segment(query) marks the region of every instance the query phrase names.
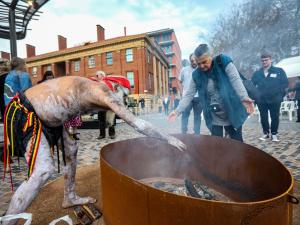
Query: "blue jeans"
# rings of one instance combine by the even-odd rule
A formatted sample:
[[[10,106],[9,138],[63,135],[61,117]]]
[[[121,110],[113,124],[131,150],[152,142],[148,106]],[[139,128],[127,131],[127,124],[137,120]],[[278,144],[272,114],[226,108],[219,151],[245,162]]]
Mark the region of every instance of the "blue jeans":
[[[190,104],[189,105],[182,114],[181,128],[181,132],[184,134],[186,134],[188,129],[188,121],[191,110],[193,109],[194,113],[194,133],[196,134],[200,134],[201,117],[202,109],[201,104],[200,106],[200,101],[199,97],[194,97]]]

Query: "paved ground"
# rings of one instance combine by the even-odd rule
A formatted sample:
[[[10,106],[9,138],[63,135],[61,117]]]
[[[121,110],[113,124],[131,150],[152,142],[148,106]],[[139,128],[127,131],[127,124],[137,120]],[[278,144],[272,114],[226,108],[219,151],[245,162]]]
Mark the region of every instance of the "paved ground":
[[[263,142],[257,139],[261,136],[261,129],[256,116],[254,116],[248,119],[244,127],[244,138],[246,143],[255,146],[272,155],[278,159],[288,167],[292,172],[296,180],[300,181],[300,123],[290,122],[286,120],[281,120],[279,131],[279,137],[280,141],[279,143],[275,143],[270,140]],[[117,125],[117,138],[114,140],[108,138],[100,141],[96,139],[98,132],[97,130],[80,130],[80,135],[78,161],[80,167],[98,162],[99,156],[99,151],[103,145],[116,141],[142,136],[124,122]],[[151,122],[165,132],[174,133],[180,133],[180,119],[170,125],[166,120],[165,116],[160,114],[150,114],[141,117]],[[20,159],[20,166],[18,166],[17,159],[12,167],[13,182],[15,187],[17,187],[26,179],[27,173],[27,167],[24,159]],[[10,192],[10,184],[8,174],[4,182],[1,178],[0,193],[0,215],[7,209],[7,199],[4,201],[2,197],[6,194]],[[207,129],[203,124],[201,127],[202,134],[209,134]],[[0,174],[2,179],[3,169],[3,165],[0,161]],[[52,178],[52,180],[62,175],[62,174],[55,173]]]

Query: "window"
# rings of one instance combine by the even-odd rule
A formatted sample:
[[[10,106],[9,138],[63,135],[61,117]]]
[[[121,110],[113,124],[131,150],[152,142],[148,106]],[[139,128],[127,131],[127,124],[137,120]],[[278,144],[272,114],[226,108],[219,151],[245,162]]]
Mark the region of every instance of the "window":
[[[164,41],[168,41],[172,39],[171,38],[170,34],[163,34],[162,37],[163,42]]]
[[[171,55],[169,58],[168,56],[169,64],[173,64],[173,57]]]
[[[126,76],[130,83],[131,88],[134,88],[134,73],[132,72],[128,72],[127,71]]]
[[[132,62],[133,60],[133,51],[131,47],[130,49],[126,49],[125,53],[126,57],[126,62]]]
[[[89,56],[88,59],[88,67],[91,68],[95,67],[95,60],[94,56]]]
[[[49,65],[46,67],[46,71],[52,71],[52,67],[53,66]]]
[[[75,61],[74,64],[74,71],[76,72],[80,71],[80,61]]]
[[[107,52],[106,55],[106,64],[108,65],[112,65],[113,63],[113,53],[111,52]]]
[[[172,52],[172,46],[171,45],[163,47],[164,52],[167,54]]]
[[[33,67],[32,70],[32,74],[35,78],[37,75],[37,67]]]

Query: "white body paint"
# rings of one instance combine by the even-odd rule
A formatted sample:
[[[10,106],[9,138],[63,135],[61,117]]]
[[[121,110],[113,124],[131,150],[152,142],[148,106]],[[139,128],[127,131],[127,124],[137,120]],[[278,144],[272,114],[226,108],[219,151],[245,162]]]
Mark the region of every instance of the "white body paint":
[[[31,88],[26,91],[25,94],[31,103],[42,122],[51,127],[59,126],[76,115],[98,111],[100,109],[110,109],[131,126],[140,132],[148,136],[158,138],[166,141],[181,150],[185,149],[185,145],[177,139],[161,132],[153,127],[150,123],[137,118],[123,106],[123,97],[125,89],[122,87],[117,87],[117,94],[115,94],[106,87],[107,86],[85,78],[79,77],[68,76],[47,81]],[[12,197],[8,210],[6,214],[15,214],[24,212],[37,195],[41,187],[43,186],[54,171],[54,163],[50,153],[50,147],[44,135],[42,136],[34,170],[28,181],[24,181]],[[64,168],[64,180],[65,178],[63,207],[68,207],[81,204],[92,203],[97,200],[88,197],[82,198],[76,195],[75,190],[75,181],[78,145],[75,140],[72,140],[65,129],[63,133],[66,158],[66,165]],[[12,221],[6,224],[14,224]]]

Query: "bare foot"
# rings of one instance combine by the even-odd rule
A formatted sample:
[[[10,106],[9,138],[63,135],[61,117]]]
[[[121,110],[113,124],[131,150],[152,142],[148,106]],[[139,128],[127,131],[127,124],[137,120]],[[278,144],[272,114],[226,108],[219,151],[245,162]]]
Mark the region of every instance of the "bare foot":
[[[89,203],[95,203],[97,200],[93,198],[89,197],[80,197],[76,195],[75,197],[71,199],[69,198],[70,199],[65,198],[62,204],[62,207],[65,208],[71,207],[77,205],[83,205]]]

